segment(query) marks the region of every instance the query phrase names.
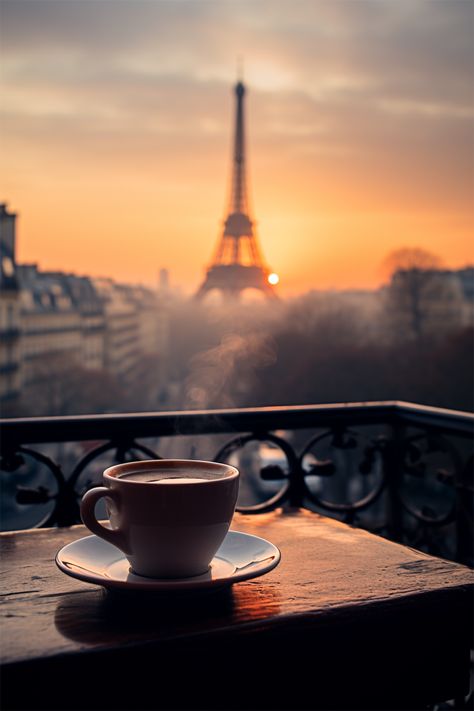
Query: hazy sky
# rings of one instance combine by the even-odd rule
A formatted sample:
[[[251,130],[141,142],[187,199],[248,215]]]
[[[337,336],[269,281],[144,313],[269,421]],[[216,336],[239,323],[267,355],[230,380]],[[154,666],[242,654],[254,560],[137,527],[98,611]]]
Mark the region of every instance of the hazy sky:
[[[242,55],[247,88],[246,121],[250,196],[260,244],[268,265],[280,274],[283,294],[314,288],[372,287],[382,280],[381,263],[390,250],[415,245],[439,254],[448,267],[474,262],[473,94],[474,80],[474,3],[470,0],[211,0],[1,0],[1,115],[2,188],[0,196],[18,216],[18,261],[37,261],[42,269],[59,269],[155,284],[160,267],[169,267],[172,282],[188,290],[196,289],[212,256],[225,216],[230,174],[237,58]]]

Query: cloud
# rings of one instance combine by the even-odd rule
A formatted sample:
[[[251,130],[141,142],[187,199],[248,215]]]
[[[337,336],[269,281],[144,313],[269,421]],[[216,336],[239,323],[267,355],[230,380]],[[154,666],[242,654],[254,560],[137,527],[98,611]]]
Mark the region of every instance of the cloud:
[[[246,59],[250,84],[254,63],[257,76],[265,68],[283,72],[299,88],[309,87],[326,75],[372,77],[378,85],[387,80],[388,86],[411,83],[416,86],[421,77],[430,77],[433,90],[443,90],[442,78],[448,73],[455,84],[464,85],[471,75],[472,43],[472,4],[468,1],[445,2],[406,0],[319,0],[238,0],[209,1],[205,0],[67,0],[2,0],[3,55],[34,59],[36,67],[40,67],[44,57],[81,57],[86,66],[100,61],[117,67],[131,65],[153,74],[185,72],[197,76],[234,78],[237,53]]]
[[[425,0],[47,0],[1,0],[2,141],[6,167],[10,184],[42,182],[55,168],[55,180],[68,182],[67,169],[108,182],[116,176],[142,176],[169,196],[171,191],[197,195],[218,176],[211,198],[221,200],[227,182],[232,139],[233,103],[232,93],[238,54],[244,58],[244,78],[248,87],[247,104],[250,179],[261,194],[271,189],[281,203],[304,196],[315,215],[322,207],[346,214],[351,210],[417,210],[472,213],[472,148],[473,82],[472,2]],[[178,216],[162,200],[160,218],[177,224]]]
[[[53,48],[68,51],[80,50],[96,56],[113,51],[125,52],[142,47],[158,47],[162,41],[169,45],[179,39],[183,28],[195,22],[205,22],[207,3],[141,0],[6,0],[2,4],[2,19],[5,29],[3,41],[5,50],[25,53],[48,52]]]

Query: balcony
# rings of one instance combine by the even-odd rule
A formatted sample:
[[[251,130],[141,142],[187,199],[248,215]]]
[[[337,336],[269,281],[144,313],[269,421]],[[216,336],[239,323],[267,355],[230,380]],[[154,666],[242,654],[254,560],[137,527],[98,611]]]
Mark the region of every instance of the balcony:
[[[0,339],[7,341],[18,339],[20,335],[20,329],[16,327],[9,327],[5,328],[0,328]]]
[[[6,363],[0,364],[0,374],[5,374],[12,373],[18,370],[19,368],[19,363],[17,362],[10,362]]]
[[[238,466],[243,475],[238,511],[255,514],[281,507],[305,507],[435,555],[473,566],[473,518],[472,483],[474,415],[401,402],[373,402],[296,407],[15,419],[2,420],[2,461],[4,492],[4,528],[31,526],[66,526],[80,522],[78,501],[87,488],[100,482],[101,472],[111,463],[143,458],[178,457],[227,461]],[[26,516],[17,527],[14,522],[16,516]]]
[[[24,528],[27,520],[38,529],[1,533],[2,563],[9,586],[2,597],[4,616],[3,696],[8,708],[69,709],[165,708],[366,709],[437,708],[469,709],[469,650],[472,643],[472,596],[474,572],[452,560],[473,565],[472,476],[473,415],[393,401],[297,407],[2,420],[3,525],[7,528]],[[64,528],[79,522],[78,501],[86,489],[100,482],[103,469],[111,462],[164,456],[213,459],[238,465],[242,473],[239,509],[233,520],[233,530],[271,540],[281,549],[282,564],[267,576],[233,585],[231,591],[187,596],[98,589],[83,577],[84,563],[74,581],[54,568],[54,554],[88,533],[84,527]],[[230,697],[209,692],[210,665]],[[101,684],[106,679],[139,679],[139,685]],[[266,681],[249,687],[244,683],[247,672]],[[189,684],[182,684],[182,667],[190,659]],[[44,685],[44,678],[55,678],[54,688]]]

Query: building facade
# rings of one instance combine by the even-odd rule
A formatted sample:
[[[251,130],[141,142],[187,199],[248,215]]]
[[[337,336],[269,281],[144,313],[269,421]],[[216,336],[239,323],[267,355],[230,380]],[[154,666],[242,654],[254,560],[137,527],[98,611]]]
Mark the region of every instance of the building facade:
[[[81,339],[81,322],[79,313],[65,289],[61,279],[56,273],[40,273],[36,264],[19,265],[19,278],[21,289],[21,340],[22,386],[25,388],[38,381],[49,377],[52,369],[66,370],[70,367],[80,363],[82,346]]]
[[[92,283],[102,303],[105,318],[104,341],[104,368],[124,384],[131,383],[134,378],[140,353],[139,326],[135,306],[127,297],[127,288],[117,284],[112,279],[93,279]]]
[[[391,281],[385,292],[387,302],[391,308],[397,330],[405,332],[407,336],[418,337],[426,335],[443,337],[447,333],[455,329],[474,325],[474,268],[467,267],[459,270],[421,269],[417,268],[397,270],[393,275]]]
[[[87,407],[87,392],[92,394],[90,411],[94,411],[94,393],[107,390],[112,401],[107,407],[112,411],[123,393],[146,391],[143,395],[129,401],[132,407],[140,405],[140,397],[150,407],[156,406],[163,379],[165,354],[167,347],[167,310],[156,292],[141,286],[119,284],[110,279],[98,279],[61,272],[43,271],[35,264],[16,264],[16,217],[3,203],[0,207],[0,407],[2,416],[49,414],[72,414],[80,398],[82,408]]]
[[[0,204],[0,404],[2,410],[14,405],[19,396],[21,388],[20,357],[20,290],[18,278],[16,259],[16,214],[9,212],[5,204]]]

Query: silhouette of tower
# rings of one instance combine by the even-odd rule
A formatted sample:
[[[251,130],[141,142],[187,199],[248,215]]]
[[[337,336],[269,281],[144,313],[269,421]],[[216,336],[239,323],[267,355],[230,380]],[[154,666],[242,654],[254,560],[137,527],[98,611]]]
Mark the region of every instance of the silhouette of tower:
[[[268,280],[271,271],[264,264],[254,232],[254,225],[249,215],[246,184],[244,126],[244,105],[245,87],[240,81],[235,85],[236,105],[236,113],[232,179],[230,201],[227,217],[224,223],[224,228],[211,264],[207,271],[205,279],[195,297],[200,299],[213,289],[221,291],[225,296],[237,298],[242,290],[249,288],[258,289],[271,298],[277,298],[276,292]]]

